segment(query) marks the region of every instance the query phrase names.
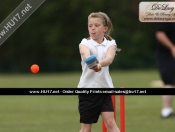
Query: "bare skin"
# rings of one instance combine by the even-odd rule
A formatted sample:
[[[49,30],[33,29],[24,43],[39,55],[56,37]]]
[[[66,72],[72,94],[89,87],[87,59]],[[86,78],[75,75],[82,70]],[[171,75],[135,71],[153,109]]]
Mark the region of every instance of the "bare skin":
[[[103,25],[102,19],[98,18],[90,18],[88,22],[88,29],[90,37],[99,44],[100,44],[104,41],[103,40],[105,33],[108,29],[108,27]],[[106,56],[103,60],[99,61],[99,62],[96,67],[93,68],[94,71],[97,72],[101,71],[102,67],[104,67],[110,65],[112,63],[116,53],[116,46],[111,46],[107,51]],[[114,117],[114,112],[102,112],[101,115],[105,123],[106,127],[108,131],[109,132],[120,132],[120,131],[115,122]],[[88,57],[90,56],[90,50],[84,45],[79,45],[79,49],[80,53],[84,60]],[[80,132],[91,132],[92,124],[89,124],[81,123],[81,128]]]

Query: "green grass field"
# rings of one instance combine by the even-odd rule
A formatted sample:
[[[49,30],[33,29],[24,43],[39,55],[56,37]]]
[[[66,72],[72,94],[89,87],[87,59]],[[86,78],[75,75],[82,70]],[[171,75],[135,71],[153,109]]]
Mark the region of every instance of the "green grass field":
[[[76,95],[68,96],[24,96],[0,96],[0,132],[79,132],[80,129],[78,108],[78,99]],[[174,126],[175,119],[160,119],[161,100],[161,96],[125,96],[126,122],[126,132],[173,132],[175,129],[175,124]],[[39,74],[24,74],[14,75],[0,74],[0,86],[3,87],[41,87],[39,88],[46,87],[58,88],[60,87],[65,88],[76,87],[80,77],[81,73],[77,73],[71,72],[73,73]],[[111,76],[112,76],[115,87],[119,87],[122,86],[130,88],[135,88],[139,87],[146,88],[146,87],[151,88],[151,82],[160,79],[157,70],[147,70],[145,71],[115,71],[111,72]],[[98,123],[93,125],[92,132],[102,132],[101,125],[101,116]],[[119,115],[119,96],[116,96],[117,108],[117,119],[116,123],[120,126]],[[173,104],[175,107],[175,102]]]
[[[77,87],[81,74],[80,72],[70,72],[69,73],[65,73],[45,74],[40,73],[36,74],[31,74],[33,73],[27,74],[1,74],[0,77],[0,87],[13,87],[22,88],[37,87],[41,88],[45,87],[60,88],[73,88]],[[137,70],[135,71],[116,71],[110,72],[111,76],[113,80],[114,86],[118,88],[122,86],[126,87],[127,88],[151,88],[151,82],[156,80],[160,80],[158,72],[155,70],[147,70],[143,71],[141,70]]]

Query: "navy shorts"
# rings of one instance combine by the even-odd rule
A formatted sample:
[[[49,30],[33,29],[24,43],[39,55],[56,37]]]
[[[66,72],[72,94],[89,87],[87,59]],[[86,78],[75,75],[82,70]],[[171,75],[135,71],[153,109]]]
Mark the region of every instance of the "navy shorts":
[[[170,53],[165,53],[167,54],[163,53],[158,53],[157,56],[158,59],[157,60],[158,67],[160,72],[161,77],[165,85],[166,84],[175,85],[175,60]]]
[[[99,114],[100,116],[101,112],[114,112],[114,109],[111,97],[111,95],[80,95],[78,96],[79,100],[79,105],[78,107],[80,115],[80,123],[88,124],[97,123],[97,122],[99,118]]]

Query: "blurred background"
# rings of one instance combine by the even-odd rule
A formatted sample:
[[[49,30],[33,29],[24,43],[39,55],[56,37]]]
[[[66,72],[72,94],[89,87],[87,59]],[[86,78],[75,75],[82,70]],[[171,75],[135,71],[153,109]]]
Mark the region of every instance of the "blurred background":
[[[139,6],[140,0],[55,0],[47,0],[0,46],[0,87],[7,88],[11,87],[14,88],[64,88],[77,87],[79,79],[81,75],[81,61],[78,46],[82,39],[88,37],[87,20],[88,15],[92,12],[96,12],[101,11],[107,13],[113,23],[114,29],[111,35],[116,41],[118,47],[122,49],[117,55],[113,63],[110,67],[111,76],[115,87],[142,88],[163,87],[157,69],[155,55],[156,46],[155,41],[155,23],[139,22]],[[78,107],[78,100],[77,96],[24,96],[0,96],[1,103],[0,112],[0,131],[5,132],[63,132],[78,132],[80,129]],[[161,96],[126,96],[125,100],[126,116],[126,132],[172,132],[175,130],[174,121],[170,119],[165,120],[160,118],[161,100]],[[24,0],[0,0],[0,20],[1,22]],[[35,63],[40,66],[40,71],[37,75],[30,72],[30,66]],[[93,132],[101,132],[101,117],[98,123],[93,126]],[[119,96],[117,96],[117,119],[116,123],[120,127],[119,115],[120,110],[119,103]]]
[[[80,56],[78,46],[82,39],[89,36],[87,26],[87,18],[90,13],[101,11],[107,13],[113,23],[114,29],[111,35],[116,41],[118,47],[122,49],[121,53],[119,53],[110,68],[112,70],[120,70],[143,69],[151,69],[156,68],[154,35],[155,23],[144,23],[139,21],[139,6],[140,0],[133,0],[130,2],[127,0],[55,0],[48,0],[35,11],[0,47],[0,73],[23,73],[30,72],[29,67],[35,63],[41,67],[40,72],[58,72],[81,71]],[[23,0],[17,0],[13,1],[7,0],[1,0],[0,17],[1,23]]]

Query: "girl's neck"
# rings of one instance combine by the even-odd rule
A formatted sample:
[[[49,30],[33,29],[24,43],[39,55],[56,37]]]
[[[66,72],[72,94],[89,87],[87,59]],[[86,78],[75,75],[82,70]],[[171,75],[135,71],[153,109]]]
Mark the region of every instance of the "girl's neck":
[[[100,39],[93,40],[95,41],[99,44],[101,44],[104,40],[104,38]]]

